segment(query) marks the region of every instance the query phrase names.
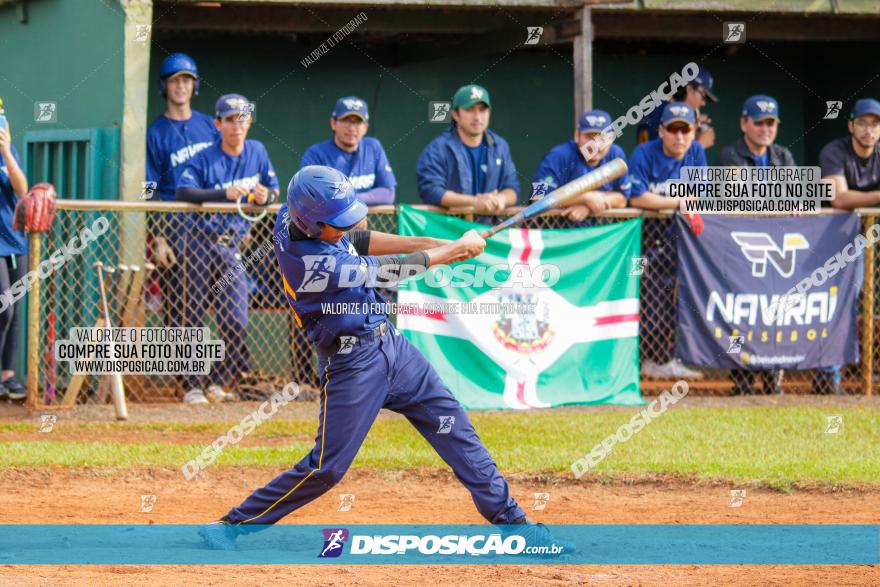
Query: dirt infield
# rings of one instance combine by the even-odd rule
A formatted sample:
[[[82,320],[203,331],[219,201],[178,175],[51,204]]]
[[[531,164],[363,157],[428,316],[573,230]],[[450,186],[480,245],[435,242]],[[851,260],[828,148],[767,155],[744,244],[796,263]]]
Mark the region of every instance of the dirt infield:
[[[438,580],[450,585],[525,584],[529,585],[880,585],[880,570],[875,566],[585,566],[581,565],[527,566],[334,566],[330,567],[274,566],[248,567],[236,566],[0,566],[0,585],[225,585],[234,584],[285,585],[416,585]],[[156,523],[173,524],[198,523],[214,519],[280,471],[272,467],[220,467],[209,470],[204,479],[185,481],[179,471],[168,468],[118,469],[45,468],[0,471],[0,489],[4,497],[0,523]],[[711,484],[696,486],[672,480],[642,478],[611,485],[512,477],[512,490],[529,510],[534,492],[550,492],[550,500],[544,512],[530,512],[536,519],[548,523],[684,524],[689,523],[877,523],[880,506],[880,490],[782,493],[750,489],[741,507],[730,508],[729,485]],[[289,523],[338,524],[379,523],[482,523],[465,489],[448,473],[410,474],[356,470],[331,492],[290,517]],[[336,512],[340,492],[358,496],[350,512]],[[157,495],[152,513],[139,513],[142,493]]]

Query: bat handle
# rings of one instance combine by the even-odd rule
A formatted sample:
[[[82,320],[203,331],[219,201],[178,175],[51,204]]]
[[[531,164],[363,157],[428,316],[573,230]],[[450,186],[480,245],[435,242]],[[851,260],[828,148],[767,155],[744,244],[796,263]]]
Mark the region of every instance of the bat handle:
[[[480,235],[484,240],[485,240],[491,237],[499,232],[500,228],[500,226],[496,226],[486,231]]]

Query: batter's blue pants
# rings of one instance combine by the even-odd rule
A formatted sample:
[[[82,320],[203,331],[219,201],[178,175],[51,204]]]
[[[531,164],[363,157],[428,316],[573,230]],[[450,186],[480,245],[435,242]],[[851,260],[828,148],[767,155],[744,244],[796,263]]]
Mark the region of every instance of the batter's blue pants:
[[[471,494],[478,511],[489,521],[496,524],[510,523],[526,514],[510,495],[509,486],[478,436],[465,411],[421,353],[392,327],[385,335],[362,337],[348,354],[319,355],[322,385],[319,427],[314,449],[292,469],[281,474],[228,513],[227,518],[231,523],[247,525],[272,524],[322,495],[341,480],[357,454],[380,409],[386,408],[404,415],[433,447]]]

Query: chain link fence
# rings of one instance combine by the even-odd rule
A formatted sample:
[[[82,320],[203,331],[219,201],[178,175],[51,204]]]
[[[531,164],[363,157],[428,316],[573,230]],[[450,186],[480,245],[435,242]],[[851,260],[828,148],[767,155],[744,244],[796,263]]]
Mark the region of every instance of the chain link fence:
[[[141,203],[60,201],[52,232],[42,235],[41,260],[66,247],[86,229],[106,221],[107,230],[42,281],[38,297],[39,315],[38,348],[37,406],[108,402],[110,395],[108,377],[70,375],[68,363],[57,364],[52,355],[55,340],[67,339],[70,327],[104,325],[98,270],[104,271],[109,316],[112,326],[205,326],[226,343],[226,359],[215,366],[206,378],[169,375],[124,375],[126,397],[135,402],[180,401],[186,388],[217,383],[234,392],[253,380],[298,381],[307,393],[318,385],[317,359],[302,332],[296,327],[282,288],[273,247],[273,231],[278,205],[254,223],[239,216],[233,206]],[[642,390],[647,396],[668,388],[677,376],[647,368],[647,362],[664,366],[675,356],[676,293],[675,245],[669,215],[645,214],[641,250],[646,262],[641,281],[640,359],[643,365]],[[574,224],[556,211],[527,222],[529,228],[558,229],[615,223],[642,215],[630,209]],[[729,395],[732,389],[731,373],[725,370],[698,370],[690,389],[703,394]],[[863,364],[843,367],[843,388],[850,393],[862,393],[874,376]],[[372,208],[367,223],[371,230],[397,233],[397,216],[394,206]],[[874,358],[879,351],[872,329],[877,303],[872,282],[864,292],[875,299],[868,321],[862,303],[859,307],[862,346],[871,346]],[[780,385],[785,392],[810,393],[813,373],[785,371]],[[865,276],[875,277],[873,251],[868,251],[869,268]],[[217,225],[229,229],[215,237]],[[866,228],[875,218],[864,217]],[[395,293],[383,292],[392,302]]]

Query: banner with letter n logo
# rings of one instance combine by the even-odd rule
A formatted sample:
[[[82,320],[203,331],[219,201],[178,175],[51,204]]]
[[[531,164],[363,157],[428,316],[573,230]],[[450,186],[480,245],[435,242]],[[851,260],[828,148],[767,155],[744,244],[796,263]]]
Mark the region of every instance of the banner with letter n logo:
[[[863,256],[853,245],[860,228],[859,218],[851,213],[826,216],[743,218],[727,216],[704,216],[704,233],[698,237],[691,234],[682,218],[677,217],[678,275],[678,355],[686,362],[706,367],[770,369],[806,369],[858,362],[857,301],[863,273]]]

